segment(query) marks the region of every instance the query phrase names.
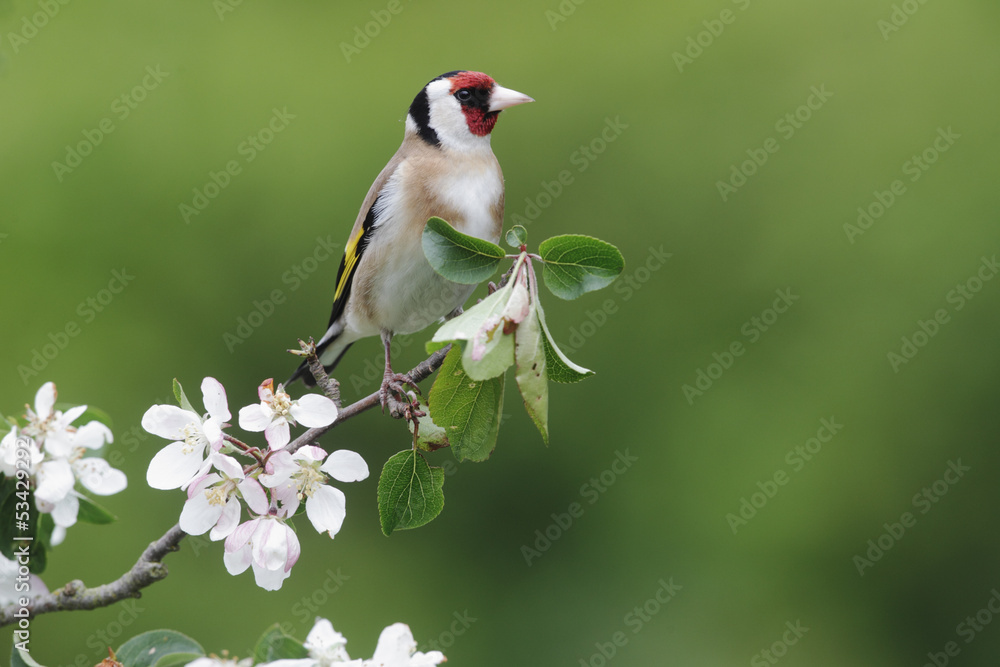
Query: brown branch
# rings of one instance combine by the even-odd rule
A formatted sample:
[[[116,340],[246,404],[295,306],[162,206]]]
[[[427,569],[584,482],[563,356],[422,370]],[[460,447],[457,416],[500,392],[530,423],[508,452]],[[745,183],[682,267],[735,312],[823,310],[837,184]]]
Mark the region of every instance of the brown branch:
[[[179,542],[187,535],[175,524],[161,537],[149,545],[132,568],[115,581],[93,588],[87,588],[81,580],[73,580],[57,591],[33,597],[27,607],[29,617],[59,611],[89,610],[110,605],[125,599],[141,597],[140,590],[166,577],[169,572],[161,561],[165,555],[178,549]],[[297,438],[285,448],[291,452],[312,442],[347,419],[380,405],[378,391],[340,410],[337,421],[325,427],[310,429]],[[436,352],[408,373],[414,382],[420,382],[440,367],[451,346],[450,345]],[[15,602],[0,609],[0,628],[18,621],[24,616],[15,616],[23,608]]]
[[[87,588],[81,580],[73,580],[58,590],[32,598],[27,607],[29,617],[57,611],[88,610],[106,606],[127,598],[137,598],[141,596],[140,590],[166,577],[169,571],[161,562],[166,553],[177,550],[179,542],[186,535],[178,525],[174,525],[160,538],[149,545],[131,569],[113,582],[93,588]],[[12,624],[20,619],[14,614],[21,610],[21,606],[15,603],[0,609],[0,626]]]

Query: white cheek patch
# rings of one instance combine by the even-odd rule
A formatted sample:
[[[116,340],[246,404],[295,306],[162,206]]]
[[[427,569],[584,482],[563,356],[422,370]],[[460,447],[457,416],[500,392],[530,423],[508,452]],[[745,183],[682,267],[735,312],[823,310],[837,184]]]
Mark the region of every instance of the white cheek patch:
[[[490,135],[478,136],[472,133],[469,129],[465,115],[458,100],[451,94],[451,83],[447,78],[430,83],[427,88],[429,107],[430,126],[437,134],[442,145],[449,148],[467,150],[476,150],[489,149]]]

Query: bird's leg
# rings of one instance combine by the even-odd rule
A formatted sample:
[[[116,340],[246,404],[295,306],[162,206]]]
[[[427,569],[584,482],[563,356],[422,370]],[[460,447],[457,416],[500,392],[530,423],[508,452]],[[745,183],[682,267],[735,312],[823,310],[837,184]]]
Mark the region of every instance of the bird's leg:
[[[381,336],[385,353],[385,366],[383,382],[380,389],[380,399],[383,412],[388,405],[390,414],[395,418],[405,418],[413,420],[425,414],[419,410],[419,403],[417,399],[411,399],[406,389],[407,384],[418,393],[420,392],[418,385],[409,375],[393,372],[391,365],[391,343],[392,333],[382,329]]]

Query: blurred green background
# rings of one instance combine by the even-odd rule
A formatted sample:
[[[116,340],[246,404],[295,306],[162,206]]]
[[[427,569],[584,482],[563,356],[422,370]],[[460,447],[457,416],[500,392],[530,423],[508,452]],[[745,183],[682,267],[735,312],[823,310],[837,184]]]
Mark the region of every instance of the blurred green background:
[[[347,485],[348,519],[334,542],[302,529],[303,556],[280,592],[270,594],[224,571],[221,545],[188,539],[166,561],[171,574],[133,605],[37,617],[32,624],[32,655],[44,665],[92,665],[106,655],[102,644],[166,625],[242,657],[265,627],[282,620],[303,638],[317,614],[331,619],[355,657],[368,657],[383,626],[404,620],[425,650],[436,640],[454,665],[923,665],[955,641],[949,665],[996,665],[1000,627],[986,605],[1000,583],[1000,535],[996,528],[1000,282],[991,263],[1000,251],[996,178],[1000,8],[994,0],[794,2],[416,2],[388,3],[73,2],[2,0],[0,4],[0,259],[3,287],[0,411],[15,414],[45,380],[56,381],[62,401],[96,405],[113,415],[116,438],[108,453],[130,476],[130,490],[105,501],[121,520],[110,527],[74,526],[43,577],[53,589],[76,577],[94,586],[119,576],[179,515],[183,494],[148,489],[145,467],[164,442],[137,428],[144,410],[169,396],[171,378],[178,377],[196,400],[203,375],[225,384],[232,412],[253,401],[262,378],[285,379],[296,363],[284,350],[326,325],[339,257],[313,262],[319,238],[341,249],[362,197],[401,139],[406,108],[424,83],[445,70],[480,69],[538,101],[503,114],[492,141],[507,178],[507,220],[531,215],[530,244],[559,233],[588,233],[619,245],[628,263],[620,284],[569,303],[544,294],[549,323],[574,360],[599,372],[583,384],[551,388],[551,447],[544,447],[510,385],[499,444],[488,464],[449,464],[443,515],[422,529],[382,537],[374,504],[378,469],[408,442],[404,425],[372,412],[346,423],[323,444],[362,452],[374,471],[368,481]],[[348,399],[373,391],[381,350],[375,339],[355,345],[337,371]],[[241,171],[189,222],[179,210],[233,159]],[[81,329],[36,376],[18,371],[71,322]],[[238,346],[224,338],[277,290],[282,300]],[[52,166],[102,124],[113,129],[69,172]],[[253,159],[243,143],[268,125],[276,109],[294,116]],[[411,338],[396,367],[415,365],[430,331]],[[547,531],[557,537],[529,566],[521,550]],[[889,549],[860,575],[857,561],[880,539]],[[103,294],[115,270],[133,276],[119,295]],[[565,531],[554,523],[574,502],[584,511]],[[650,601],[670,578],[680,588],[666,605]],[[900,538],[886,534],[906,511],[915,519]],[[636,459],[623,473],[607,472],[625,452]],[[573,179],[559,191],[552,184],[565,169]],[[858,234],[859,206],[874,216]],[[823,420],[843,425],[830,440]],[[969,470],[946,476],[950,461]]]

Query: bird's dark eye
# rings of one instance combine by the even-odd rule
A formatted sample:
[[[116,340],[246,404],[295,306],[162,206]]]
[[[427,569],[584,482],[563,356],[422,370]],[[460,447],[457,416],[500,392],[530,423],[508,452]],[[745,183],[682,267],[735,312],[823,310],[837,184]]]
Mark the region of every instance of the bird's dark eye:
[[[460,102],[467,102],[472,98],[472,94],[471,90],[467,89],[460,89],[455,95],[456,99]]]

